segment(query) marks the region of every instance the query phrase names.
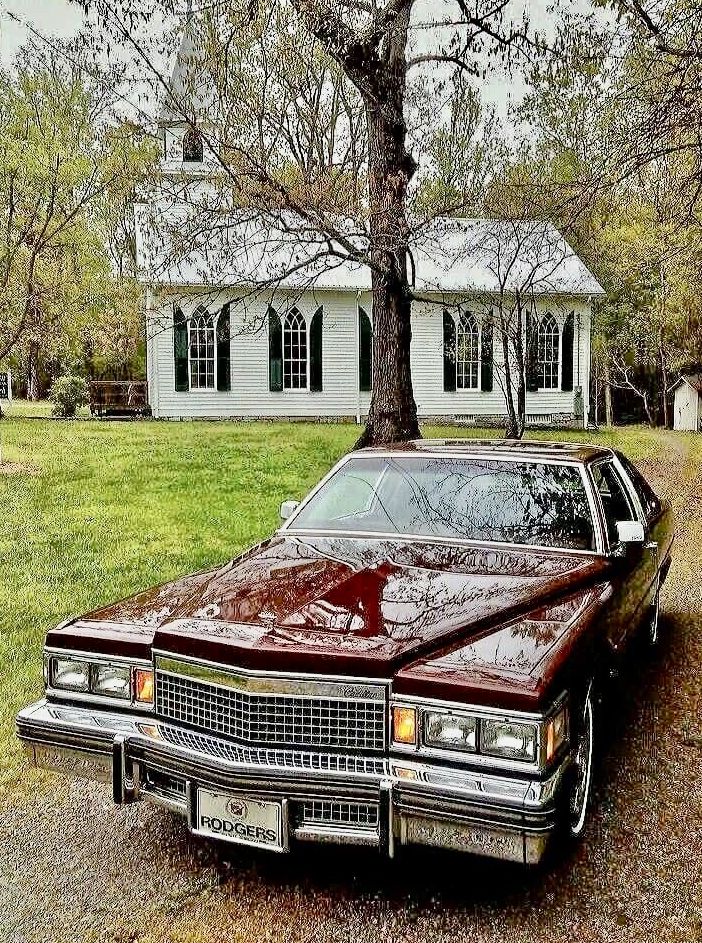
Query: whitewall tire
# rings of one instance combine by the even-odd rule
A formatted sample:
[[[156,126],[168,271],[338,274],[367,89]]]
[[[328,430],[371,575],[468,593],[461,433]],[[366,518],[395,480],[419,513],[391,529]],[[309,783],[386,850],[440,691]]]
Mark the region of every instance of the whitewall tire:
[[[657,587],[647,623],[646,638],[649,647],[654,648],[658,645],[659,639],[660,600],[660,587]]]
[[[575,754],[573,762],[571,783],[568,798],[566,827],[569,836],[573,839],[578,839],[583,833],[586,823],[591,794],[594,747],[594,698],[592,685],[590,685],[583,705],[579,731],[575,746]]]

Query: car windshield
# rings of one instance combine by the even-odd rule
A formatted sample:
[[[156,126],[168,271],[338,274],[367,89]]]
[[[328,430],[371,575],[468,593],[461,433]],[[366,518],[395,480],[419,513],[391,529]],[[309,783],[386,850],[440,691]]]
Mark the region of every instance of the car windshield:
[[[291,522],[291,529],[414,535],[574,549],[593,550],[593,527],[588,499],[578,467],[545,463],[450,457],[402,456],[359,456],[349,459],[322,486]]]

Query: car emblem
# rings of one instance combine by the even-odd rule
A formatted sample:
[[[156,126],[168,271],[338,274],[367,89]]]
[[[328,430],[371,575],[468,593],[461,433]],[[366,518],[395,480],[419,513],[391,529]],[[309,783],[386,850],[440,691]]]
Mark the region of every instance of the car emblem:
[[[227,800],[226,807],[227,813],[233,817],[241,817],[245,815],[247,810],[247,806],[244,800],[237,798],[231,798]]]

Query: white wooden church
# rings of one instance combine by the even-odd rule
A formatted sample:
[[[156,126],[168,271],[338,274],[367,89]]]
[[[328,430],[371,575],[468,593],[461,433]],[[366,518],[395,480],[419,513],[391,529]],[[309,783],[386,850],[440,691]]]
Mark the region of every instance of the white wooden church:
[[[368,268],[347,260],[319,261],[322,238],[291,219],[263,222],[252,213],[238,212],[216,237],[175,254],[162,232],[178,233],[189,220],[188,188],[202,188],[215,163],[196,127],[164,107],[161,113],[164,179],[178,182],[167,196],[136,208],[138,261],[147,296],[147,364],[150,404],[155,417],[338,418],[362,421],[371,401],[373,305]],[[412,312],[412,375],[419,416],[477,422],[502,416],[506,412],[500,314],[513,312],[516,297],[529,299],[524,323],[531,336],[526,409],[528,423],[583,422],[588,414],[592,304],[603,290],[560,234],[548,224],[438,218],[418,231],[410,247],[415,300]],[[185,72],[197,63],[195,32],[187,26],[170,82],[176,91],[199,86]]]

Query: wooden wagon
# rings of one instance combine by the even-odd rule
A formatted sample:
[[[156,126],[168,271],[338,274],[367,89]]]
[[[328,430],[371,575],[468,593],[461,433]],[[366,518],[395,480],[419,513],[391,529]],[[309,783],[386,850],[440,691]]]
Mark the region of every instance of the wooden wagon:
[[[148,384],[144,381],[114,381],[96,380],[90,382],[90,399],[89,403],[91,414],[95,416],[142,416],[150,414],[150,408],[148,402]]]

